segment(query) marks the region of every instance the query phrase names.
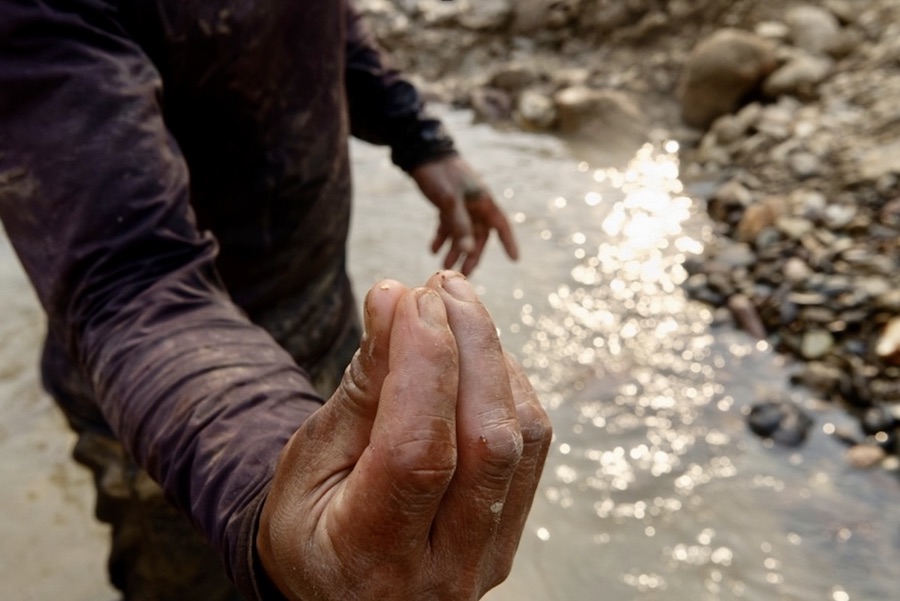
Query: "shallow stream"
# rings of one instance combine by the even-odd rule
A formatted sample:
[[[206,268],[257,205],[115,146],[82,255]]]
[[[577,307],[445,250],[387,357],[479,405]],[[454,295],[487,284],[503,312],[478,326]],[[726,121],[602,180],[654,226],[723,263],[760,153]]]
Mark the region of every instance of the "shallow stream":
[[[507,262],[495,242],[473,278],[495,319],[505,345],[525,364],[555,423],[555,440],[511,579],[488,596],[489,601],[701,601],[705,600],[882,601],[896,599],[900,585],[900,482],[892,473],[853,471],[843,459],[844,448],[821,432],[826,423],[844,421],[840,412],[816,409],[814,432],[799,450],[767,445],[747,431],[742,412],[754,401],[774,397],[813,402],[788,384],[789,366],[768,347],[732,330],[713,327],[711,310],[687,298],[681,289],[684,257],[701,249],[710,229],[700,206],[686,195],[679,178],[676,144],[662,140],[639,151],[626,168],[590,163],[556,138],[472,126],[467,112],[443,112],[463,151],[513,217],[523,257],[517,265]],[[7,242],[0,236],[0,510],[0,597],[5,599],[107,601],[114,597],[104,577],[105,531],[91,518],[92,494],[87,474],[67,460],[71,439],[62,420],[39,388],[35,374],[43,319]],[[439,265],[428,251],[436,217],[409,182],[390,165],[383,150],[354,144],[357,198],[352,231],[351,270],[360,296],[379,278],[392,277],[413,285],[424,281]]]

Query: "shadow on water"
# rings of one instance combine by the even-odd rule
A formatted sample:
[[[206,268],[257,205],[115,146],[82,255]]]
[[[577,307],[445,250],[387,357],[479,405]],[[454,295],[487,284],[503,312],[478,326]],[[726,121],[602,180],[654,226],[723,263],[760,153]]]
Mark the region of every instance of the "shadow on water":
[[[900,485],[890,472],[856,472],[845,465],[842,446],[821,433],[825,421],[842,419],[839,412],[816,411],[816,430],[801,449],[770,446],[747,432],[742,412],[754,401],[774,396],[805,403],[813,401],[788,385],[788,365],[765,344],[725,328],[713,328],[710,309],[686,298],[680,286],[686,275],[681,265],[688,254],[700,252],[711,231],[701,207],[683,192],[675,142],[644,146],[624,169],[584,163],[556,139],[470,125],[468,113],[445,114],[465,155],[484,176],[515,221],[523,259],[511,267],[496,248],[474,276],[506,344],[524,363],[553,418],[556,438],[511,579],[487,597],[494,601],[523,600],[584,601],[745,599],[822,601],[895,599],[900,579],[895,567],[900,549]],[[385,274],[410,283],[423,280],[435,268],[435,260],[409,250],[428,246],[433,222],[406,181],[381,175],[391,170],[380,151],[356,145],[358,200],[351,261],[359,290]],[[395,222],[400,221],[404,251],[398,250]],[[391,232],[389,242],[377,239],[383,232]]]

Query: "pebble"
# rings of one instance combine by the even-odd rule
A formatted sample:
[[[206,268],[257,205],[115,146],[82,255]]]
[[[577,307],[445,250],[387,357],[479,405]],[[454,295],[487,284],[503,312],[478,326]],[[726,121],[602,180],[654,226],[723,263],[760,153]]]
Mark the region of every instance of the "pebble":
[[[831,333],[826,330],[811,330],[804,333],[802,340],[800,352],[805,359],[817,359],[821,358],[831,351],[834,345],[834,339]]]
[[[516,113],[521,123],[528,128],[549,129],[553,127],[557,119],[557,113],[552,99],[545,95],[539,92],[531,90],[526,90],[520,97],[517,106]]]
[[[839,230],[845,228],[854,220],[858,213],[857,207],[848,204],[842,205],[833,204],[828,206],[824,210],[824,225],[830,229]]]
[[[802,217],[784,216],[777,219],[775,224],[778,230],[785,234],[788,237],[795,240],[799,239],[813,230],[814,224],[809,220]]]
[[[747,423],[752,432],[761,437],[770,439],[779,444],[787,446],[798,446],[805,441],[813,421],[810,416],[795,404],[785,401],[776,400],[757,403],[752,406],[747,416]]]
[[[788,161],[791,171],[798,179],[803,180],[822,174],[822,165],[819,157],[809,152],[796,152],[789,155]]]
[[[891,365],[900,365],[900,317],[895,317],[888,323],[883,332],[878,339],[876,346],[876,354],[885,362]]]
[[[825,9],[814,6],[807,5],[790,8],[785,15],[785,21],[790,31],[790,36],[795,46],[816,53],[825,53],[837,44],[840,31],[840,25],[835,15]]]
[[[828,77],[832,70],[832,60],[821,57],[806,55],[800,55],[779,68],[766,79],[763,86],[765,94],[773,98],[783,95],[791,95],[801,97],[816,97],[816,86]]]
[[[887,457],[887,453],[881,446],[870,444],[859,444],[851,447],[846,451],[846,461],[853,467],[859,469],[870,469],[877,466]]]
[[[736,323],[745,331],[754,337],[761,340],[765,339],[767,334],[763,323],[753,302],[746,296],[742,294],[734,294],[729,297],[727,305]]]

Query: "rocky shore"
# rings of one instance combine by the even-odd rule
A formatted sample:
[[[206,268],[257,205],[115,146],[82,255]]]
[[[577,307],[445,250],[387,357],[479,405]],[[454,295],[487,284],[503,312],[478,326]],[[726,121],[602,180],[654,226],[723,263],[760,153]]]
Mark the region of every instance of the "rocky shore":
[[[827,0],[788,4],[779,0],[359,0],[379,40],[432,98],[472,108],[477,118],[504,127],[518,127],[566,137],[614,160],[657,136],[681,141],[682,176],[694,196],[705,200],[718,234],[703,255],[688,261],[687,293],[718,308],[719,322],[731,322],[799,359],[795,381],[858,417],[858,429],[834,433],[849,444],[848,457],[855,466],[870,467],[900,453],[900,95],[900,0]],[[778,410],[756,412],[777,425]]]

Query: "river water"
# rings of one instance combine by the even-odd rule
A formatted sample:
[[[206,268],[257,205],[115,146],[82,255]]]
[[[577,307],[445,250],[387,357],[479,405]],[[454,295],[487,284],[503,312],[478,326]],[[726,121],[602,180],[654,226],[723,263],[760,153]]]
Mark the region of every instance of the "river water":
[[[520,263],[508,263],[495,242],[472,279],[496,321],[504,344],[524,363],[555,424],[555,439],[511,578],[486,597],[491,601],[700,601],[707,600],[876,601],[896,599],[900,588],[900,483],[893,473],[855,471],[846,465],[841,446],[822,432],[827,424],[848,421],[787,384],[790,366],[767,346],[730,329],[714,326],[711,310],[687,298],[679,286],[686,276],[681,264],[688,254],[700,251],[711,232],[701,207],[687,196],[679,179],[677,144],[661,140],[638,151],[627,165],[593,164],[555,138],[472,125],[466,112],[442,111],[467,159],[476,167],[513,218],[522,253]],[[5,239],[0,248],[0,479],[0,503],[5,517],[0,528],[0,594],[4,599],[97,601],[113,599],[103,575],[104,529],[91,520],[91,492],[87,475],[66,459],[71,437],[34,379],[42,317]],[[413,286],[424,281],[439,265],[428,249],[436,217],[406,178],[390,166],[383,150],[356,143],[353,148],[358,199],[352,228],[351,269],[360,297],[378,278],[393,277]],[[779,397],[815,407],[816,424],[808,442],[797,450],[765,444],[747,431],[742,413],[756,400]]]

